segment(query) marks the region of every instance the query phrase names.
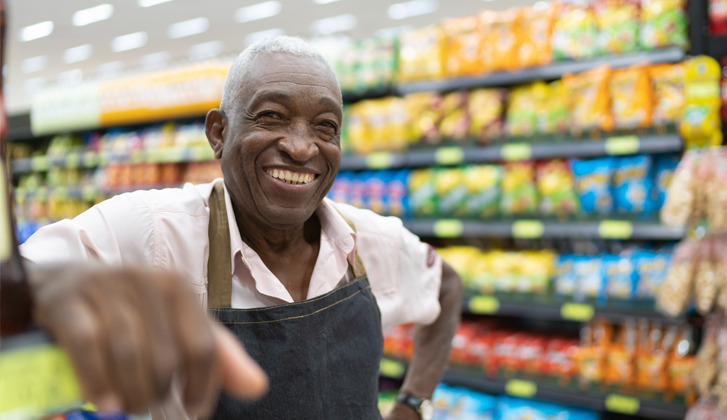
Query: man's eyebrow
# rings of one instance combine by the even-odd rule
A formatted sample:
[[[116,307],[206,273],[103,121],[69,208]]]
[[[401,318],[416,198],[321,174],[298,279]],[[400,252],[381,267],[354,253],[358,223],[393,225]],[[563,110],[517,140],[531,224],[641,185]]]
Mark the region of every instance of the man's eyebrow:
[[[262,102],[268,101],[279,102],[286,102],[291,99],[291,95],[285,92],[277,90],[259,90],[254,94],[250,104],[254,106]]]

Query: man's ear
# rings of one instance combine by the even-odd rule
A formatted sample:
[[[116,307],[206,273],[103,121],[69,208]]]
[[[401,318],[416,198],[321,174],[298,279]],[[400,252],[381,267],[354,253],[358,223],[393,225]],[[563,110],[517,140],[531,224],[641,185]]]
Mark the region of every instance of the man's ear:
[[[209,143],[213,150],[216,159],[221,159],[225,138],[227,121],[226,114],[221,109],[212,109],[207,113],[205,123],[205,133]]]

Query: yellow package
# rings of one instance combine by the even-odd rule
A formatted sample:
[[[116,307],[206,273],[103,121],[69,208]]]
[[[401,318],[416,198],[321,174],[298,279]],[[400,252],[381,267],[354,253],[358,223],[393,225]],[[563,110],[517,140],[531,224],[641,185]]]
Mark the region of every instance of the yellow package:
[[[467,140],[469,133],[470,118],[467,111],[468,95],[468,91],[458,91],[445,94],[442,100],[441,110],[442,118],[438,127],[441,138],[445,140],[462,141]]]
[[[438,215],[449,217],[454,216],[461,207],[463,207],[468,198],[467,187],[464,181],[464,171],[459,168],[442,168],[437,171],[435,179],[435,189],[438,200]]]
[[[452,77],[482,74],[485,70],[486,56],[482,54],[483,40],[483,35],[479,28],[479,21],[477,16],[468,16],[464,17],[446,20],[441,24],[446,38],[445,68],[447,76]]]
[[[551,43],[552,45],[553,56],[556,60],[573,59],[582,59],[596,56],[599,52],[597,44],[598,31],[596,17],[591,8],[573,4],[566,4],[559,11],[554,23]]]
[[[516,59],[518,67],[524,68],[549,64],[552,60],[551,36],[552,38],[553,27],[560,5],[556,3],[549,3],[543,8],[526,7],[522,11],[517,33],[519,40],[519,45]]]
[[[516,87],[511,90],[508,99],[505,128],[506,134],[510,137],[526,137],[531,136],[537,132],[538,122],[538,113],[541,108],[541,102],[544,97],[543,93],[547,88],[544,82],[537,82],[530,84]]]
[[[408,95],[404,97],[404,107],[406,111],[409,130],[407,137],[412,143],[435,145],[439,143],[440,139],[438,128],[442,117],[441,112],[441,105],[442,99],[440,94],[436,92],[419,92]]]
[[[608,54],[619,54],[628,52],[637,51],[639,47],[638,38],[640,22],[640,0],[597,0],[593,5],[597,21],[598,31],[598,44],[600,52]]]
[[[611,103],[608,88],[608,82],[611,71],[610,67],[603,65],[582,73],[574,75],[564,75],[563,80],[573,101],[571,117],[571,131],[574,136],[578,137],[584,132],[592,130],[603,130],[610,131],[613,127],[613,119],[611,113]]]
[[[469,131],[470,135],[481,145],[487,145],[493,140],[503,137],[504,131],[505,103],[507,92],[505,89],[497,88],[481,88],[470,91],[468,102],[468,112],[471,119]]]
[[[515,292],[517,288],[518,277],[517,270],[519,259],[517,253],[500,251],[493,251],[491,254],[491,261],[492,273],[495,278],[495,290],[501,292]]]
[[[366,113],[366,109],[368,105],[368,101],[361,101],[347,107],[347,140],[352,152],[356,154],[368,154],[374,149],[370,143],[371,136],[369,136]]]
[[[518,52],[519,38],[517,32],[517,26],[521,17],[521,9],[511,9],[500,12],[496,12],[489,10],[482,11],[479,16],[481,26],[485,45],[483,51],[488,71],[494,71],[512,70],[518,68],[517,56]]]
[[[446,44],[444,33],[441,27],[436,24],[422,28],[403,32],[400,36],[400,41],[398,79],[401,82],[412,82],[425,80],[440,79],[445,76],[445,66],[444,61]]]
[[[540,107],[536,110],[537,120],[537,132],[545,134],[560,134],[565,133],[570,129],[571,109],[571,97],[562,80],[557,80],[548,84],[540,101]]]
[[[652,124],[658,126],[668,125],[677,123],[681,117],[685,102],[685,67],[683,63],[669,64],[654,65],[649,67],[649,71],[654,95],[654,107],[652,115]]]
[[[615,129],[630,129],[650,126],[653,109],[653,98],[652,87],[647,67],[636,66],[630,68],[615,70],[611,74],[609,84],[612,106],[613,124]]]
[[[679,131],[685,140],[686,148],[712,146],[717,146],[722,143],[721,122],[720,78],[721,74],[720,67],[716,60],[707,56],[699,56],[689,60],[685,63],[686,89],[686,101],[679,127]]]
[[[381,104],[382,108],[381,110],[386,119],[384,132],[380,140],[380,145],[379,150],[394,151],[401,151],[406,150],[408,143],[408,138],[407,115],[403,99],[399,97],[389,97],[383,99]]]
[[[495,289],[495,277],[492,272],[492,258],[489,252],[480,252],[469,262],[472,264],[471,269],[472,276],[470,280],[470,289],[476,293],[485,295],[494,293]]]

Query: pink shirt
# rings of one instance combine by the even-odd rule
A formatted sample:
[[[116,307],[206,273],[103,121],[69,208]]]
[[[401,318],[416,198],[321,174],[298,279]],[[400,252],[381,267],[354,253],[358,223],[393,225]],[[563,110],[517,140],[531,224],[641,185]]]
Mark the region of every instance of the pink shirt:
[[[183,188],[134,192],[120,195],[99,204],[71,220],[64,220],[42,228],[20,247],[23,256],[37,263],[85,259],[98,259],[108,264],[145,264],[181,271],[186,274],[202,302],[206,301],[209,208],[208,201],[213,184],[186,184]],[[381,312],[383,327],[411,322],[428,325],[437,318],[440,310],[438,296],[441,279],[441,260],[430,247],[406,229],[398,218],[380,216],[375,213],[325,199],[317,211],[321,226],[320,248],[308,291],[308,299],[325,293],[340,285],[356,248],[364,264]],[[229,195],[225,192],[231,241],[232,307],[237,308],[263,307],[293,301],[287,290],[265,265],[255,251],[241,240]],[[351,221],[357,229],[355,234],[338,212]]]

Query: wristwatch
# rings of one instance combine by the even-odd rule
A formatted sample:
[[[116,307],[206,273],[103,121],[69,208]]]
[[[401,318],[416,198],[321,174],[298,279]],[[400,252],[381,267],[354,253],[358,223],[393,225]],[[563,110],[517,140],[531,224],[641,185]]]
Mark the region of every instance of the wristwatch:
[[[405,404],[409,406],[413,409],[418,413],[421,420],[432,420],[434,412],[434,407],[429,399],[417,397],[407,393],[403,392],[398,394],[396,401]]]

